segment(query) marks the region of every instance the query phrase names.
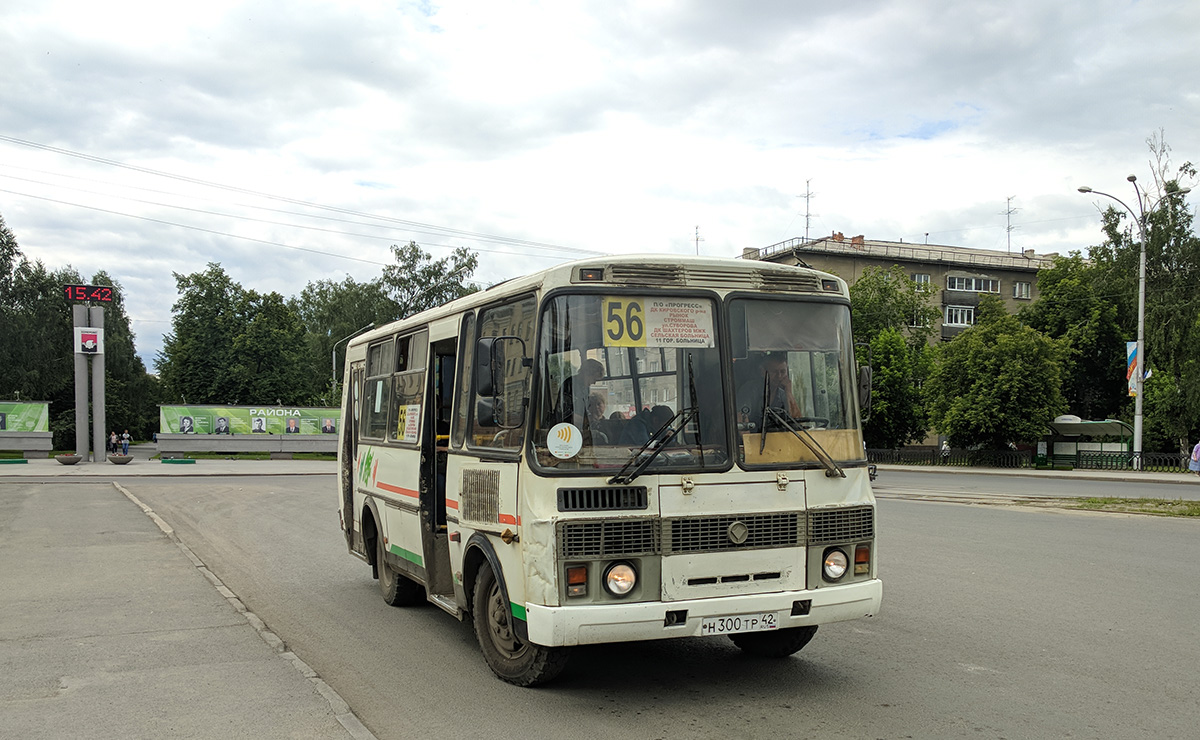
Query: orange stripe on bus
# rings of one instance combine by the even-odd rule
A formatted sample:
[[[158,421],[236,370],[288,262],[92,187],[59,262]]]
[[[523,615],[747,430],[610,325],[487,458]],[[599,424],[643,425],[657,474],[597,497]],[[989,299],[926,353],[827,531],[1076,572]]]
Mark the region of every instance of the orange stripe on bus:
[[[396,486],[381,482],[377,482],[376,485],[383,490],[401,495],[414,498],[419,498],[419,493],[416,491]]]
[[[456,501],[447,499],[446,504],[447,508],[455,510],[458,510],[460,504]]]
[[[500,514],[498,518],[499,523],[517,525],[517,518],[511,515],[504,514]]]

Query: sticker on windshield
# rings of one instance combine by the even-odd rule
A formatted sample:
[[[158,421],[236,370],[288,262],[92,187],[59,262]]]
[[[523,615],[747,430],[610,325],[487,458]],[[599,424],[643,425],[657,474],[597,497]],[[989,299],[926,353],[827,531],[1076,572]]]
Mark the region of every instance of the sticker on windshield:
[[[714,346],[712,303],[703,299],[669,298],[607,297],[603,299],[604,335],[604,346],[627,347],[686,347],[709,348]]]
[[[560,423],[550,428],[547,440],[547,449],[554,457],[565,460],[575,457],[580,451],[582,447],[582,431],[574,425],[569,423]]]

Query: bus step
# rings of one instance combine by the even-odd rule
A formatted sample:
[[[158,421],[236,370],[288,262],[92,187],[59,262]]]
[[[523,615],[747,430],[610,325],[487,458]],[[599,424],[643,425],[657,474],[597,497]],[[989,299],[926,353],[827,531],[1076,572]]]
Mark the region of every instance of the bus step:
[[[427,600],[457,618],[461,618],[461,613],[458,606],[450,595],[446,595],[429,593]]]

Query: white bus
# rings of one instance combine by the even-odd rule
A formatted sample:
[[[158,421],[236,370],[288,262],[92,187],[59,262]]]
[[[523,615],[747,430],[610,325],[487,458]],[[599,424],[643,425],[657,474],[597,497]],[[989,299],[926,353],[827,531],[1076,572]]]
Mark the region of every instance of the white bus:
[[[883,587],[877,575],[875,508],[860,425],[859,396],[869,391],[870,370],[855,372],[847,284],[835,276],[804,268],[743,260],[652,256],[614,256],[570,263],[502,284],[359,336],[348,344],[339,457],[339,514],[350,552],[370,564],[389,605],[431,602],[460,619],[472,619],[485,662],[504,681],[528,687],[551,679],[563,669],[570,645],[725,634],[746,653],[779,657],[800,651],[822,624],[875,615]]]

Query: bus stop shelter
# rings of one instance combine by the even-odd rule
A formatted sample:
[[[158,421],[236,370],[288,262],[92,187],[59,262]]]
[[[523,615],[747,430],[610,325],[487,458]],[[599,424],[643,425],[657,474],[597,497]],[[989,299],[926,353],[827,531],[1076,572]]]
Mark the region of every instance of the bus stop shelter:
[[[1055,464],[1069,464],[1076,467],[1089,467],[1087,458],[1103,459],[1107,457],[1125,455],[1131,452],[1133,429],[1129,424],[1116,419],[1094,420],[1085,420],[1073,415],[1063,415],[1048,424],[1053,433],[1050,439],[1051,446],[1050,454]],[[1104,437],[1116,437],[1119,441],[1092,441]]]

